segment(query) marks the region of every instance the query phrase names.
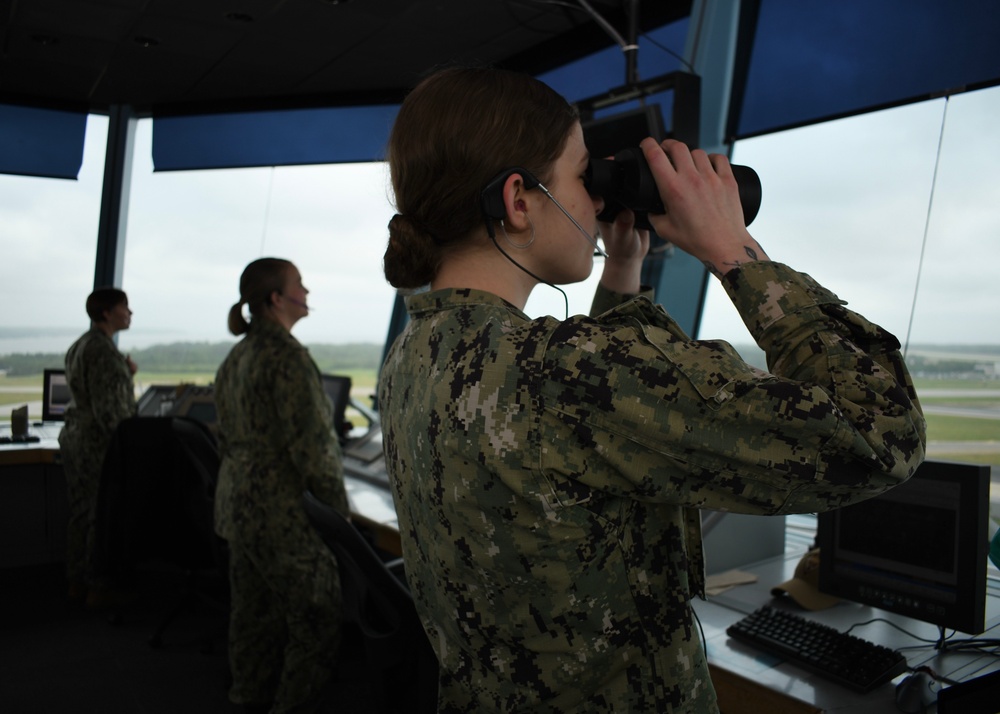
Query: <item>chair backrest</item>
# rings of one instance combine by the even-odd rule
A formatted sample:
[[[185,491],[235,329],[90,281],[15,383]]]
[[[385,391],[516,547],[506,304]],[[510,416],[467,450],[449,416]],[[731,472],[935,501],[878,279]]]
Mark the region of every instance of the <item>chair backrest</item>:
[[[213,564],[224,572],[228,572],[228,554],[226,542],[214,532],[214,504],[220,466],[220,459],[216,440],[210,425],[194,418],[176,416],[171,418],[171,425],[177,448],[186,460],[186,468],[197,476],[198,481],[191,484],[182,496],[183,509],[193,530],[203,542],[212,544]]]
[[[362,634],[368,667],[383,672],[386,685],[391,687],[390,698],[398,705],[415,714],[429,714],[436,711],[438,663],[422,627],[409,589],[372,547],[358,529],[344,516],[306,490],[302,499],[307,518],[338,561],[343,595],[345,619],[356,624]]]
[[[201,421],[186,417],[172,417],[170,423],[179,447],[189,460],[189,464],[199,476],[208,496],[213,500],[220,466],[220,460],[217,444],[214,436],[207,425]]]
[[[393,697],[405,703],[407,710],[419,714],[436,711],[437,675],[437,662],[421,624],[409,589],[372,547],[358,529],[344,516],[307,490],[303,495],[303,507],[310,522],[338,561],[343,595],[345,619],[357,625],[363,637],[368,665],[384,672],[394,688]]]
[[[215,485],[219,467],[219,458],[214,438],[203,424],[181,417],[135,417],[122,421],[117,427],[105,459],[98,496],[96,519],[96,566],[106,575],[121,574],[137,562],[147,559],[161,558],[190,569],[219,568],[220,543],[214,532],[213,518]]]
[[[411,595],[407,587],[390,569],[357,528],[341,514],[317,498],[309,490],[303,494],[303,505],[310,522],[337,559],[341,577],[345,615],[347,619],[357,623],[366,639],[376,646],[383,644],[389,649],[388,655],[392,656],[391,648],[402,639],[410,636],[413,623],[419,624]]]

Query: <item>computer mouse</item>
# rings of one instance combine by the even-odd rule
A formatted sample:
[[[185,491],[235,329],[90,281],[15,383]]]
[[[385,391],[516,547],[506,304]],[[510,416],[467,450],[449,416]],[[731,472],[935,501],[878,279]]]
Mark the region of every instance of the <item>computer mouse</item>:
[[[895,703],[898,710],[907,714],[923,714],[932,702],[936,702],[939,685],[931,676],[924,672],[914,672],[903,679],[896,687]]]

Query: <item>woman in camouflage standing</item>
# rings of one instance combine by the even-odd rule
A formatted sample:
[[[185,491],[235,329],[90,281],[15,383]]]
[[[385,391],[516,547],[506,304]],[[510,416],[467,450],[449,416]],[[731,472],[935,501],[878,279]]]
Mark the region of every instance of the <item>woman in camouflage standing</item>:
[[[228,541],[230,554],[231,612],[228,650],[233,681],[229,699],[253,712],[313,712],[332,673],[340,635],[340,584],[336,561],[310,525],[300,504],[303,491],[307,489],[346,515],[348,510],[339,445],[333,430],[331,405],[322,389],[319,372],[306,349],[290,334],[293,325],[308,314],[307,293],[298,270],[288,260],[264,258],[249,263],[240,278],[240,300],[229,310],[229,330],[235,335],[246,335],[232,350],[217,372],[215,396],[219,418],[220,471],[215,510],[216,531]],[[244,304],[250,312],[249,324],[242,313]]]
[[[127,296],[121,289],[107,287],[94,290],[87,298],[86,311],[91,320],[91,328],[69,348],[65,357],[65,368],[71,399],[65,414],[65,422],[58,438],[66,477],[69,506],[66,565],[69,585],[68,596],[72,602],[87,597],[90,604],[98,604],[98,593],[94,585],[95,510],[103,462],[114,431],[122,420],[134,415],[136,407],[133,381],[136,365],[129,357],[121,354],[114,341],[115,334],[130,327],[132,312],[129,308]]]

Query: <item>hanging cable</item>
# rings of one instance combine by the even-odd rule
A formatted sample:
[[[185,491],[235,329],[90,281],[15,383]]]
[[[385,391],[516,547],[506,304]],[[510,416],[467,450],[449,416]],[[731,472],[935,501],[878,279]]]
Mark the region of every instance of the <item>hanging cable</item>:
[[[635,45],[630,43],[602,16],[585,0],[577,0],[578,5],[587,12],[597,24],[601,26],[624,52],[637,49]]]
[[[273,185],[274,181],[275,167],[271,165],[267,193],[265,204],[265,209],[263,221],[260,249],[260,256],[263,257],[269,220],[269,215],[272,199]]]
[[[922,241],[914,290],[906,336],[903,347],[903,356],[905,360],[910,341],[921,277],[924,263],[935,191],[937,183],[937,177],[940,164],[948,109],[951,97],[946,96],[940,129],[934,168],[932,176],[932,184],[928,202]]]

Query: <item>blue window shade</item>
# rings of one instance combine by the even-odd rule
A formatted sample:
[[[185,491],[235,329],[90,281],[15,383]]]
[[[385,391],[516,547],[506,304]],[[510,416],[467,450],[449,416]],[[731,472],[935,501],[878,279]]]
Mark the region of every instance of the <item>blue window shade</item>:
[[[374,106],[323,108],[153,118],[153,161],[155,171],[363,162],[382,159],[392,124],[399,106]]]
[[[842,0],[836,3],[813,0],[760,0],[759,16],[749,62],[744,97],[736,125],[737,138],[759,134],[992,84],[1000,81],[1000,13],[996,0]]]
[[[0,104],[0,173],[53,178],[77,179],[82,163],[87,116],[86,112],[78,112]]]
[[[399,107],[394,105],[326,108],[185,116],[155,117],[153,123],[153,161],[155,171],[358,162],[382,159],[390,131]],[[625,83],[625,64],[621,49],[613,47],[541,77],[572,101]],[[682,50],[686,19],[655,30],[640,38],[639,69],[642,78],[673,71],[680,63],[670,52]]]

